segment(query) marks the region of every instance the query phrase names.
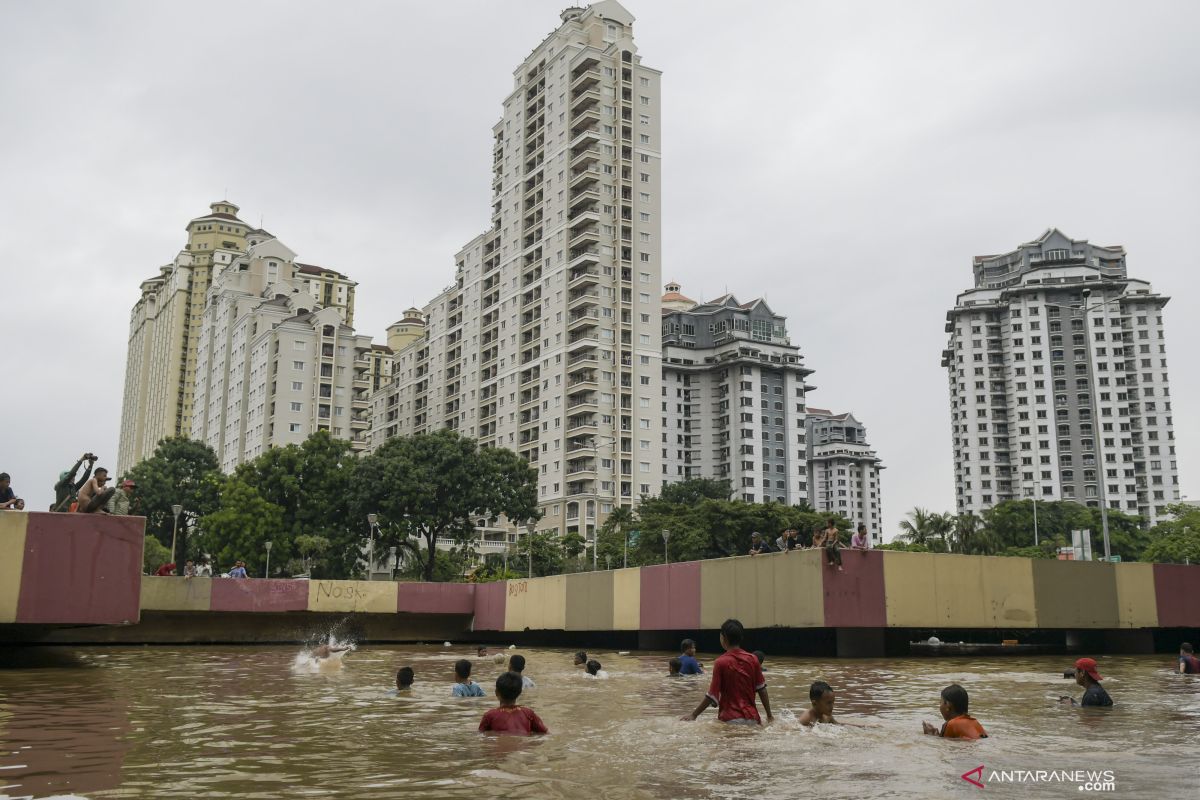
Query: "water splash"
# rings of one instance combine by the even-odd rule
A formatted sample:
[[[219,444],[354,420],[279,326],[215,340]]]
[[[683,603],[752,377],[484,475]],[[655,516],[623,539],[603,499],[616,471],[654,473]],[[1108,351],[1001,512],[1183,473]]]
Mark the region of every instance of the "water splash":
[[[358,649],[353,640],[342,640],[331,632],[311,641],[294,657],[291,669],[295,674],[314,674],[340,671],[343,667],[343,661],[346,655]]]

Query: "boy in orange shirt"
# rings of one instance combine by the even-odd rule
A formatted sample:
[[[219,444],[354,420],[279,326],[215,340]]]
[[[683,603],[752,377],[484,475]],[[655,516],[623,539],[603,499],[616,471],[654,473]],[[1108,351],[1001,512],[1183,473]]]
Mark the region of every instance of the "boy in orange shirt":
[[[958,684],[952,684],[941,691],[940,711],[945,721],[940,730],[927,722],[922,722],[924,734],[940,736],[944,738],[958,738],[971,739],[988,738],[986,733],[979,722],[968,714],[969,699],[966,690]]]

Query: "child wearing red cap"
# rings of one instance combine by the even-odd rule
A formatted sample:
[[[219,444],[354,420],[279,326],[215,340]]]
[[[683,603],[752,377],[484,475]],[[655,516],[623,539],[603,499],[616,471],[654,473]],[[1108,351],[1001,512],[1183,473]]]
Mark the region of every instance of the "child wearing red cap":
[[[1074,666],[1074,678],[1077,684],[1084,687],[1085,691],[1079,705],[1085,706],[1108,707],[1113,706],[1113,701],[1106,691],[1100,684],[1102,678],[1097,669],[1097,664],[1094,659],[1085,657],[1077,660]],[[1074,698],[1060,697],[1060,701],[1070,701],[1071,705],[1076,705]],[[1069,670],[1065,675],[1070,675]]]

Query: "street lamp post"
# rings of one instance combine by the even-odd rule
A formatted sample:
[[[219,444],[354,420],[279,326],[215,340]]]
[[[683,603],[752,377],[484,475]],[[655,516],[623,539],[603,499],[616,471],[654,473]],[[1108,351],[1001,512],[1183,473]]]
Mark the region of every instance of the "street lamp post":
[[[533,578],[532,557],[534,524],[531,522],[526,525],[526,531],[527,539],[526,539],[528,558],[528,577]]]
[[[264,573],[264,578],[269,578],[269,573],[270,555],[272,547],[272,541],[269,540],[265,542],[266,558],[266,563]]]
[[[369,581],[373,579],[374,555],[374,546],[375,532],[377,520],[377,514],[373,513],[369,513],[367,517],[369,525],[369,545],[368,552],[367,579]]]
[[[389,551],[392,565],[391,570],[391,577],[393,581],[396,579],[395,573],[398,568],[398,558],[397,554],[398,550],[398,546],[390,546]]]
[[[178,504],[173,504],[172,508],[174,519],[172,542],[170,561],[171,564],[175,564],[175,552],[176,546],[178,525],[179,517],[183,509],[182,505]]]
[[[1039,546],[1038,518],[1037,515],[1037,496],[1036,496],[1038,485],[1036,482],[1030,489],[1030,495],[1033,505],[1033,526],[1035,542],[1035,547]]]
[[[665,529],[662,532],[662,537],[664,544],[664,564],[669,564],[668,542],[670,535],[670,531]]]

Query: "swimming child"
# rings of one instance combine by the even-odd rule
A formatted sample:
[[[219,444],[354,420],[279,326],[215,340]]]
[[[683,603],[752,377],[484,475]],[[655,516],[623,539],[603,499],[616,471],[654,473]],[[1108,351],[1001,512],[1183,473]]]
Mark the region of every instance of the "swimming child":
[[[765,659],[765,652],[761,650],[756,650],[752,652],[756,658],[760,666],[764,663]]]
[[[334,654],[348,651],[353,649],[349,646],[322,644],[312,650],[310,655],[315,659],[325,659],[330,657]]]
[[[588,660],[588,656],[586,652],[580,651],[575,654],[573,664],[576,668],[585,667]]]
[[[407,691],[411,689],[415,678],[415,674],[412,667],[405,666],[400,668],[397,672],[396,677],[396,687],[397,691]]]
[[[520,676],[512,672],[505,672],[497,678],[495,693],[500,705],[488,711],[480,721],[479,732],[494,732],[504,734],[525,735],[549,733],[547,727],[533,710],[527,707],[517,705],[516,702],[522,691],[522,681]]]
[[[585,668],[586,670],[586,677],[601,679],[607,678],[608,674],[602,669],[602,664],[597,660],[591,659],[586,662]]]
[[[719,707],[718,719],[724,722],[734,722],[746,724],[762,724],[755,702],[755,693],[761,699],[768,723],[773,721],[766,684],[761,667],[754,655],[741,648],[744,631],[742,624],[736,619],[728,619],[721,625],[720,642],[726,652],[715,660],[709,690],[701,704],[689,715],[682,717],[686,721],[693,721],[711,705]]]
[[[680,654],[679,659],[681,663],[680,673],[684,675],[704,674],[703,668],[695,657],[696,649],[695,642],[690,639],[683,639],[680,645]]]
[[[968,714],[969,699],[967,691],[958,684],[952,684],[942,690],[939,710],[945,721],[940,729],[926,722],[922,723],[924,733],[945,738],[957,738],[972,739],[987,738],[987,734],[979,722]]]
[[[488,655],[488,651],[486,646],[479,646],[477,649],[477,657],[484,657]]]
[[[535,684],[533,680],[525,676],[523,672],[526,662],[523,655],[515,654],[509,658],[509,671],[517,674],[522,677],[522,689],[534,688]]]
[[[1200,674],[1200,660],[1194,654],[1194,648],[1190,643],[1184,642],[1180,646],[1178,670],[1180,674]]]
[[[456,680],[451,692],[453,697],[481,697],[485,696],[481,686],[470,680],[472,665],[471,661],[467,659],[460,659],[455,664],[454,668]]]
[[[681,659],[678,657],[673,657],[668,661],[669,673],[668,677],[681,677]]]
[[[838,724],[833,715],[835,697],[833,689],[825,681],[817,681],[811,684],[809,694],[811,707],[803,712],[798,721],[801,725],[810,726],[819,723]]]

